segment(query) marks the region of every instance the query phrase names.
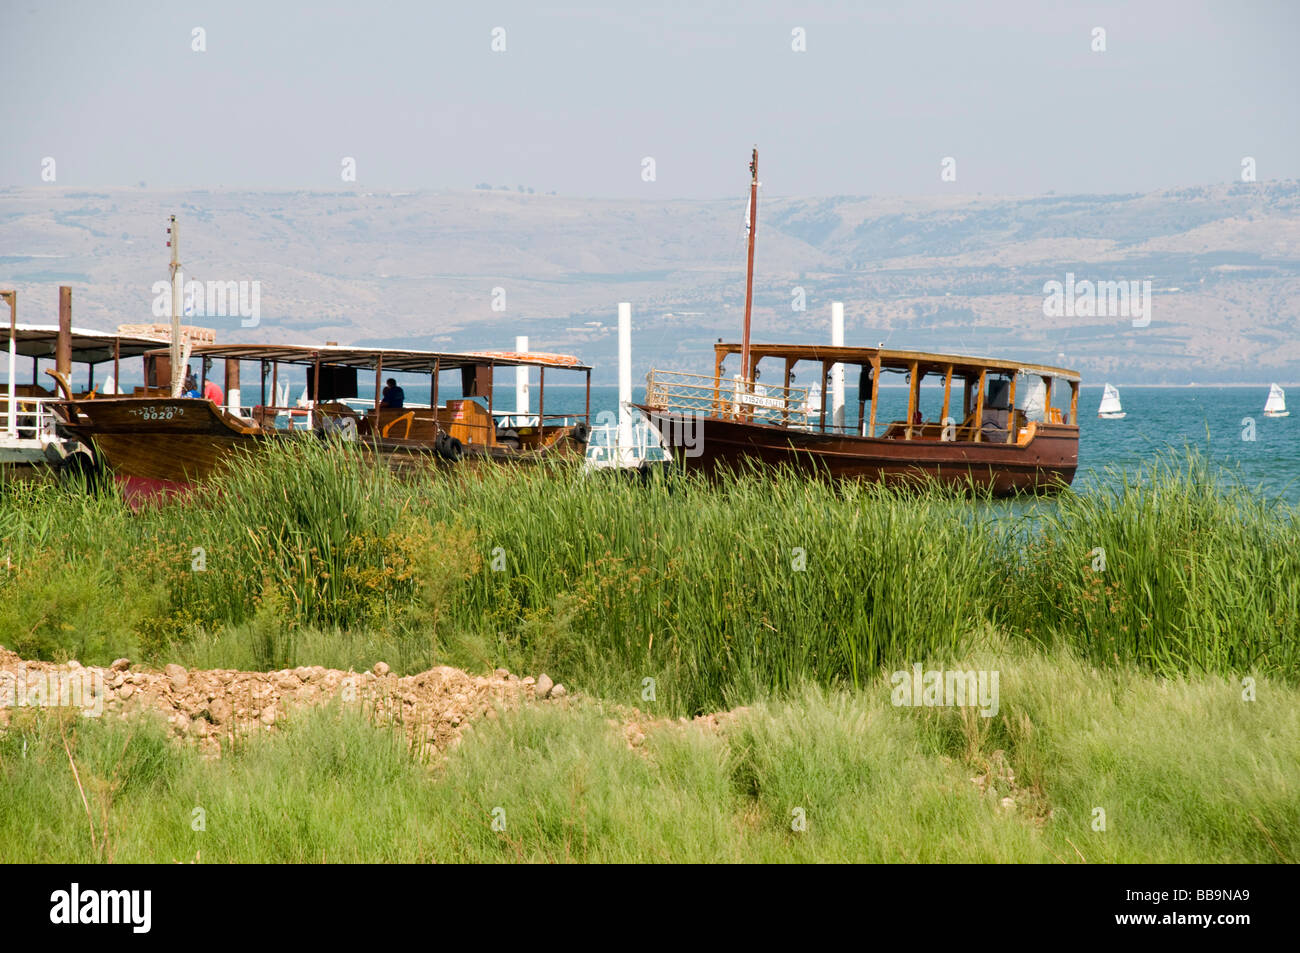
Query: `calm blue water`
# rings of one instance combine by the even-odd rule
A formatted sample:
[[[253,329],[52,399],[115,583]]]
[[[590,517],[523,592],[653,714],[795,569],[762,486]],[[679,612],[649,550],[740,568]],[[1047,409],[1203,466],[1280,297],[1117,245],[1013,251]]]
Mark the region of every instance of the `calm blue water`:
[[[1228,478],[1240,482],[1267,497],[1300,504],[1300,389],[1288,395],[1293,417],[1275,419],[1262,416],[1268,387],[1173,387],[1120,389],[1126,419],[1101,421],[1096,415],[1103,389],[1101,384],[1081,387],[1080,402],[1081,435],[1080,467],[1073,484],[1082,492],[1114,483],[1114,470],[1136,473],[1162,450],[1195,447]],[[546,414],[582,413],[584,401],[584,388],[547,385]],[[906,416],[907,389],[882,387],[877,420],[902,419]],[[592,414],[617,411],[617,387],[592,387]],[[942,402],[940,388],[921,388],[921,407],[926,419],[939,419]],[[513,386],[496,388],[494,406],[502,411],[514,408]],[[407,400],[428,402],[428,385],[406,386]],[[857,389],[849,387],[846,393],[850,422],[856,417]],[[1068,389],[1054,397],[1054,406],[1068,405]],[[1250,434],[1246,417],[1254,420],[1254,440],[1242,439]],[[633,399],[641,399],[645,389],[636,388]],[[532,399],[535,413],[537,397],[534,381]]]

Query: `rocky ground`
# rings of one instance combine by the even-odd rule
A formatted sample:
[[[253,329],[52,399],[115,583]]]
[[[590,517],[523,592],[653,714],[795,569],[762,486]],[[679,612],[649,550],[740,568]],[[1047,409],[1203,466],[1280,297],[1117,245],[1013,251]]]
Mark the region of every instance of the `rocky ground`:
[[[95,717],[128,717],[148,713],[164,718],[175,735],[198,744],[207,753],[215,755],[240,738],[258,731],[270,731],[295,709],[339,699],[344,705],[355,705],[381,722],[400,725],[420,750],[443,751],[455,744],[469,722],[527,702],[565,699],[567,690],[544,675],[522,678],[499,668],[490,676],[476,676],[445,666],[408,676],[394,676],[382,661],[363,674],[314,666],[268,672],[225,670],[188,670],[174,663],[160,671],[141,668],[122,658],[106,668],[84,667],[74,660],[62,664],[25,660],[0,646],[0,730],[23,707],[75,707]]]

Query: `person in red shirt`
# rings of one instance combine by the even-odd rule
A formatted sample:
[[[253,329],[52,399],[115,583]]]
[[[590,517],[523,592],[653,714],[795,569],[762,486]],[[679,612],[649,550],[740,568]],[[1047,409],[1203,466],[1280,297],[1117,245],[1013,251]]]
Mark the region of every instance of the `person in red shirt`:
[[[224,406],[225,400],[222,388],[213,380],[210,378],[205,381],[203,392],[204,398],[220,406]]]

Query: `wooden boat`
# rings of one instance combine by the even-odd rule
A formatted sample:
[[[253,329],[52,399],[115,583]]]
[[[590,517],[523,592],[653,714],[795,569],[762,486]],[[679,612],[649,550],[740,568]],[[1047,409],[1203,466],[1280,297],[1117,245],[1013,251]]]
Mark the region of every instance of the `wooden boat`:
[[[0,297],[9,302],[11,315],[5,349],[7,353],[7,382],[0,390],[0,464],[22,478],[36,478],[51,471],[75,470],[82,462],[75,439],[57,433],[58,420],[51,407],[61,398],[74,394],[72,379],[74,366],[85,365],[85,376],[78,381],[77,398],[86,399],[122,394],[121,375],[124,362],[134,362],[167,342],[171,329],[160,325],[120,325],[116,332],[73,327],[71,311],[71,287],[60,287],[59,324],[18,323],[16,291],[0,291]],[[213,343],[216,337],[211,329],[181,327],[185,341]],[[31,375],[28,383],[19,383],[18,360],[30,360]],[[48,362],[42,373],[41,361]]]
[[[1277,418],[1288,417],[1289,413],[1286,407],[1284,390],[1279,384],[1273,383],[1270,388],[1270,392],[1263,412],[1265,416]]]
[[[1118,389],[1107,382],[1104,387],[1103,396],[1098,411],[1098,417],[1104,419],[1122,419],[1126,417],[1126,413],[1122,408]]]
[[[160,393],[143,396],[88,399],[69,398],[52,405],[63,429],[95,448],[94,467],[105,467],[123,484],[130,498],[175,492],[219,473],[241,450],[254,450],[266,441],[332,434],[358,443],[394,469],[512,461],[535,462],[559,457],[581,461],[590,427],[590,367],[567,355],[485,353],[467,354],[376,348],[229,344],[196,346],[192,353],[207,367],[210,360],[225,360],[228,392],[238,388],[240,362],[257,362],[261,367],[260,402],[252,407],[224,407],[211,400]],[[497,412],[493,406],[492,381],[497,367],[535,367],[539,368],[538,410],[519,426],[513,411]],[[554,368],[586,374],[587,405],[582,415],[545,414],[546,371]],[[407,405],[399,408],[381,407],[382,380],[387,372],[430,374],[432,406]],[[278,370],[285,365],[307,366],[307,399],[302,406],[285,406]],[[374,401],[357,401],[359,370],[375,372]],[[444,372],[459,372],[460,385],[452,395],[439,379]],[[149,354],[162,362],[167,351]]]
[[[836,478],[858,478],[905,484],[925,479],[988,490],[997,495],[1056,490],[1071,483],[1078,464],[1077,406],[1079,375],[1064,368],[955,355],[883,349],[813,345],[752,345],[749,381],[727,379],[722,362],[742,349],[735,343],[715,344],[715,374],[710,377],[651,370],[644,403],[638,405],[686,468],[708,471],[754,463],[783,465]],[[756,370],[764,359],[782,362],[786,382],[801,362],[817,364],[822,382],[828,380],[835,365],[858,368],[861,382],[857,416],[837,415],[822,402],[819,410],[810,410],[807,388],[753,384]],[[892,372],[906,375],[909,388],[907,418],[885,422],[876,418],[882,376]],[[919,413],[921,382],[930,375],[943,379],[943,405],[937,420],[922,420]],[[1043,394],[1041,414],[1016,404],[1016,387],[1025,377],[1042,384],[1021,390]],[[1069,410],[1051,406],[1056,381],[1070,386]]]
[[[818,475],[908,483],[930,480],[999,494],[1052,491],[1071,483],[1078,464],[1078,372],[1063,368],[977,357],[884,348],[807,345],[751,345],[750,327],[757,200],[757,149],[751,163],[750,222],[744,334],[742,343],[717,343],[712,377],[651,370],[644,403],[635,406],[650,420],[684,467],[709,472],[752,464],[783,465]],[[906,420],[877,421],[882,377],[889,373],[906,374],[909,399]],[[856,419],[843,407],[828,407],[834,375],[854,366],[859,369],[859,398]],[[919,411],[921,383],[933,375],[944,380],[942,409],[937,420],[925,421]],[[794,369],[803,361],[819,367],[812,388],[793,387]],[[759,384],[761,361],[781,361],[783,384]],[[1056,381],[1070,386],[1069,411],[1051,406]],[[740,372],[729,379],[722,365],[732,354],[740,355]],[[1028,381],[1017,406],[1017,381]]]

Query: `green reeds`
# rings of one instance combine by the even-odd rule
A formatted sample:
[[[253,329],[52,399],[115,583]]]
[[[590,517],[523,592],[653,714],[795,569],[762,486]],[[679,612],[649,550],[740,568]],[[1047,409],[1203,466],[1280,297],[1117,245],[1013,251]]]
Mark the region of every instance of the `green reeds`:
[[[200,656],[207,665],[274,657],[276,665],[352,663],[367,652],[409,670],[436,663],[548,673],[576,689],[637,705],[653,694],[661,712],[691,714],[781,693],[802,682],[857,687],[887,668],[946,653],[972,633],[995,629],[1041,644],[1064,642],[1095,663],[1133,662],[1160,673],[1268,674],[1295,679],[1300,631],[1300,532],[1296,510],[1213,479],[1196,455],[1158,460],[1141,473],[1114,476],[1111,490],[1064,494],[1031,504],[977,501],[936,488],[899,491],[868,484],[833,485],[765,469],[709,481],[681,476],[646,483],[546,466],[434,470],[398,479],[357,448],[306,439],[281,442],[237,461],[228,475],[186,499],[132,513],[114,492],[97,498],[58,488],[8,489],[0,503],[0,592],[0,644],[41,657],[80,653],[86,663],[134,653],[159,661]],[[332,632],[348,633],[334,652]]]

